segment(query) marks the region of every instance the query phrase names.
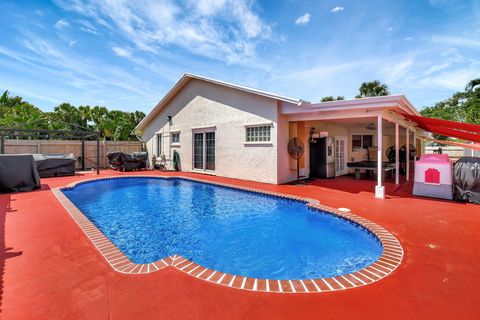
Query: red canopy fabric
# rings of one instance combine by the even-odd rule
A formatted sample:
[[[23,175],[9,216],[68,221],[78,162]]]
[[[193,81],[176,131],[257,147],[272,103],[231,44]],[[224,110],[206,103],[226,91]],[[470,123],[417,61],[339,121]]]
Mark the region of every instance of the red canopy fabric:
[[[406,118],[416,122],[419,127],[427,131],[445,136],[457,138],[474,142],[480,142],[480,125],[438,119],[419,116],[408,114],[401,114]]]

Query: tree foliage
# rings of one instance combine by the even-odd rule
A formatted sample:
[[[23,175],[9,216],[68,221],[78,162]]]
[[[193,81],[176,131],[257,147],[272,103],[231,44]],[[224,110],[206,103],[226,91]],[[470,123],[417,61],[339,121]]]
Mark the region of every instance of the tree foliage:
[[[25,101],[20,97],[10,97],[8,91],[5,91],[0,98],[0,126],[5,127],[14,127],[21,122],[22,128],[29,129],[33,129],[37,128],[46,129],[48,126],[47,116],[38,108]]]
[[[339,96],[335,97],[331,96],[326,96],[321,99],[321,102],[336,101],[341,100],[345,100],[344,96]]]
[[[390,94],[389,89],[387,84],[383,84],[379,81],[377,80],[373,80],[375,81],[363,82],[361,85],[359,89],[359,93],[355,98],[373,97],[380,96],[385,96]]]
[[[477,78],[470,81],[467,85],[464,91],[454,93],[451,97],[437,103],[433,106],[423,108],[420,112],[425,117],[435,118],[460,122],[476,124],[480,125],[480,78]],[[446,137],[435,135],[435,138],[442,140],[446,139]]]
[[[454,93],[451,97],[437,103],[433,106],[423,108],[420,112],[423,116],[468,123],[479,124],[480,126],[480,77],[469,82],[464,91]]]
[[[100,106],[74,106],[68,103],[63,103],[55,107],[53,112],[45,112],[25,101],[19,96],[11,97],[7,90],[0,97],[0,127],[31,129],[76,130],[92,130],[99,131],[102,138],[106,140],[125,141],[137,139],[131,133],[138,123],[145,117],[144,113],[139,111],[129,112],[114,110],[109,111],[106,107]]]

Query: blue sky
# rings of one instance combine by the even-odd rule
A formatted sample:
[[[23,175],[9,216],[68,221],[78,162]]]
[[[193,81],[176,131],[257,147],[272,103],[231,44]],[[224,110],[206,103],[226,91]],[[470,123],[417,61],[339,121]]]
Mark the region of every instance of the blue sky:
[[[480,1],[459,0],[349,1],[312,0],[308,1],[172,0],[129,1],[125,0],[83,0],[26,1],[0,0],[0,90],[10,90],[13,94],[20,95],[45,110],[51,110],[62,101],[78,105],[103,105],[113,109],[149,111],[184,72],[190,72],[315,102],[325,95],[342,95],[348,98],[354,97],[361,82],[377,79],[388,84],[392,93],[404,93],[418,109],[436,102],[463,88],[469,80],[480,77]]]

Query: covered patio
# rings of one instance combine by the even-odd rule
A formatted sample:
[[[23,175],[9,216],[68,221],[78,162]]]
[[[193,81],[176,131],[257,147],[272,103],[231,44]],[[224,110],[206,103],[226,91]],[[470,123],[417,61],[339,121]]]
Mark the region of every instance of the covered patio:
[[[300,174],[309,178],[315,165],[311,157],[312,147],[316,140],[327,137],[333,137],[334,143],[333,149],[335,168],[335,178],[355,172],[358,179],[360,172],[365,172],[375,171],[377,180],[374,190],[376,198],[385,198],[385,175],[388,171],[393,173],[395,185],[399,185],[401,181],[401,171],[404,172],[405,180],[409,181],[411,175],[413,158],[412,146],[416,151],[417,155],[422,154],[423,144],[419,137],[425,136],[425,131],[417,127],[415,123],[408,119],[404,115],[419,115],[411,103],[403,96],[388,96],[300,105],[298,108],[285,108],[281,111],[288,118],[290,129],[290,136],[299,136],[306,145],[304,159],[300,161]],[[402,156],[400,150],[404,146]]]

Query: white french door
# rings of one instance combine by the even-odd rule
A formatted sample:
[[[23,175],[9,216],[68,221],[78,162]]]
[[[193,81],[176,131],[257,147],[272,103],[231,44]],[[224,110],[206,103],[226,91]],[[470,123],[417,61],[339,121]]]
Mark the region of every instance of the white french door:
[[[344,175],[348,173],[348,169],[346,164],[347,156],[347,137],[335,137],[335,175],[337,176]]]
[[[194,170],[209,171],[215,171],[215,131],[204,131],[202,132],[193,132],[193,166]]]

